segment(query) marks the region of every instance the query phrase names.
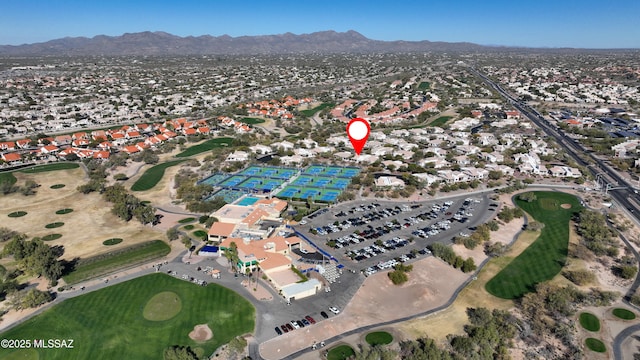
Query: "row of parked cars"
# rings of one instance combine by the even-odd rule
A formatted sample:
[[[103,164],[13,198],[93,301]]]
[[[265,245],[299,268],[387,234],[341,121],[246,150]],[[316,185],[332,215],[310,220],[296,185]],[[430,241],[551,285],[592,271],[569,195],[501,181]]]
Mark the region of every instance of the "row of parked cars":
[[[354,226],[362,226],[370,223],[371,222],[391,217],[395,219],[402,211],[408,211],[412,208],[420,207],[422,205],[415,205],[411,206],[405,205],[392,207],[382,208],[376,203],[368,205],[364,205],[361,207],[355,207],[348,211],[348,213],[354,213],[367,211],[366,213],[351,217],[320,227],[316,227],[315,230],[319,235],[325,235],[346,230]],[[347,212],[342,211],[336,214],[337,217],[344,217],[348,216]]]
[[[369,267],[363,270],[364,275],[367,276],[373,275],[379,271],[386,270],[392,268],[398,264],[406,262],[419,256],[420,255],[430,255],[431,251],[427,248],[424,248],[419,250],[410,252],[384,262],[381,262],[374,266]]]
[[[284,333],[309,326],[316,324],[316,320],[308,314],[303,319],[297,320],[292,320],[288,323],[282,325],[278,327],[275,327],[275,331],[277,335],[281,335]],[[336,307],[331,306],[329,309],[332,313],[337,314],[340,312]],[[325,311],[321,311],[320,314],[326,320],[329,316]]]

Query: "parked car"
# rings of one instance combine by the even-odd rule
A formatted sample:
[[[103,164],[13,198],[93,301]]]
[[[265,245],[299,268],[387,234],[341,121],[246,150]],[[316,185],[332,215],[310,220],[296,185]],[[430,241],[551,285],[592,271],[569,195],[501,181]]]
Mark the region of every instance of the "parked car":
[[[308,316],[305,317],[306,320],[309,321],[310,324],[315,324],[316,322],[312,317],[308,315]]]
[[[293,320],[289,323],[294,327],[292,328],[299,329],[300,327],[300,326],[296,320]]]
[[[340,312],[340,310],[333,306],[329,307],[329,310],[335,314],[339,314]]]
[[[327,319],[329,317],[327,313],[323,311],[319,314],[324,318]]]
[[[286,325],[282,325],[281,328],[284,333],[288,333],[289,331],[288,327]]]
[[[293,331],[294,330],[293,326],[289,323],[285,324],[286,328],[290,331]]]
[[[275,331],[278,335],[282,335],[283,333],[279,327],[275,327]]]

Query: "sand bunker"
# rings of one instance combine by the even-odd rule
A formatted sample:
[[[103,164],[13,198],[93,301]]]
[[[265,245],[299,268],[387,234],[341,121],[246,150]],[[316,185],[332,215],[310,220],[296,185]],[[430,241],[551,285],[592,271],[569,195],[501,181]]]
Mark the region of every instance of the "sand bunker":
[[[573,206],[572,205],[567,203],[563,203],[562,205],[561,203],[561,207],[564,209],[569,209]]]
[[[212,338],[213,335],[211,330],[208,326],[207,324],[201,324],[195,326],[193,331],[189,332],[189,337],[193,340],[197,342],[203,342],[208,340]]]

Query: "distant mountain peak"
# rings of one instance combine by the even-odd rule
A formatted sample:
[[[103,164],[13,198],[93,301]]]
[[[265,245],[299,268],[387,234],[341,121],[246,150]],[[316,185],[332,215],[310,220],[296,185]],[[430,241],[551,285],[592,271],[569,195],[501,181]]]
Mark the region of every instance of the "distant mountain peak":
[[[349,30],[345,32],[337,32],[332,29],[308,34],[294,34],[290,32],[278,35],[244,36],[232,37],[228,35],[214,36],[209,35],[180,37],[163,31],[148,31],[132,33],[125,33],[119,36],[96,35],[92,38],[80,37],[68,37],[39,43],[14,46],[6,45],[0,46],[0,55],[18,55],[22,56],[49,55],[110,55],[114,56],[133,55],[173,55],[278,54],[309,53],[342,53],[346,52],[359,53],[392,52],[459,51],[471,51],[483,49],[483,46],[467,43],[455,43],[420,41],[382,41],[369,39],[355,30]]]

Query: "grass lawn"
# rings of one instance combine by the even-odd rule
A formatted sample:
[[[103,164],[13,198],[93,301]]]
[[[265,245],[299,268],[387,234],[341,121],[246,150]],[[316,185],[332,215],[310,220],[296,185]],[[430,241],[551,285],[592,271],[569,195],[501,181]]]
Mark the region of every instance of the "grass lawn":
[[[202,230],[197,230],[192,233],[192,234],[197,237],[202,239],[206,239],[208,234],[207,233],[206,231]]]
[[[64,222],[53,222],[55,223],[50,223],[46,225],[45,224],[45,228],[49,229],[56,228],[60,227],[64,225]]]
[[[197,145],[192,146],[188,148],[184,151],[175,156],[179,158],[183,157],[187,157],[205,152],[211,150],[215,148],[226,146],[230,146],[233,139],[226,137],[221,138],[217,138],[206,141]]]
[[[586,346],[591,350],[595,352],[599,352],[602,353],[606,352],[606,347],[603,342],[597,339],[593,338],[587,338],[585,341]]]
[[[335,106],[335,104],[333,103],[322,103],[322,104],[314,108],[305,110],[301,110],[300,113],[307,117],[311,117],[312,116],[316,113],[323,110],[323,109],[328,108]]]
[[[385,345],[389,344],[393,341],[393,337],[390,333],[383,331],[379,331],[375,332],[372,332],[367,334],[365,338],[366,342],[370,345],[372,346],[381,345]]]
[[[441,127],[448,121],[453,117],[451,116],[442,116],[437,118],[430,123],[429,122],[429,126],[437,127]]]
[[[26,173],[35,173],[51,171],[62,170],[74,169],[79,167],[79,163],[66,163],[55,163],[36,166],[31,168],[26,168],[19,171]]]
[[[58,239],[62,237],[62,234],[50,234],[43,236],[41,239],[44,241],[52,241]]]
[[[80,164],[74,163],[55,163],[51,164],[48,164],[25,168],[15,171],[19,171],[25,173],[36,173],[50,171],[72,169],[78,168]],[[4,182],[8,182],[14,185],[17,181],[17,179],[12,172],[2,172],[0,175],[0,183]],[[64,185],[59,183],[60,187],[64,187]]]
[[[596,332],[600,330],[600,322],[598,318],[594,315],[590,313],[584,312],[582,313],[581,313],[579,317],[579,321],[582,327],[589,331]]]
[[[487,291],[495,296],[506,299],[513,299],[522,297],[526,293],[534,291],[536,284],[551,279],[560,272],[565,263],[568,250],[569,232],[569,222],[574,213],[583,209],[576,197],[570,194],[558,192],[535,192],[537,200],[530,203],[516,199],[516,204],[537,221],[545,224],[537,240],[486,284]],[[561,208],[561,204],[570,204],[571,208],[567,209]]]
[[[67,284],[73,284],[110,273],[133,264],[149,261],[167,255],[170,251],[170,247],[164,242],[160,240],[154,240],[149,242],[132,246],[131,249],[123,249],[121,251],[110,254],[101,255],[93,259],[89,258],[78,264],[72,272],[63,277]]]
[[[50,186],[51,189],[58,189],[63,188],[67,185],[63,184],[55,184]]]
[[[191,224],[187,225],[186,224],[183,228],[186,230],[193,230],[195,227],[195,225]]]
[[[198,353],[211,354],[216,348],[237,336],[254,331],[255,308],[237,293],[215,284],[204,287],[160,273],[145,276],[66,300],[35,317],[2,334],[2,338],[15,339],[61,338],[74,340],[74,349],[32,349],[24,350],[0,349],[0,358],[77,359],[162,359],[164,349],[174,345],[189,346]],[[197,324],[207,324],[213,333],[213,338],[198,344],[187,336]],[[184,304],[172,318],[163,321],[149,320],[144,317],[160,311],[170,312],[175,310],[177,301]],[[32,351],[37,351],[36,357],[31,356]]]
[[[12,184],[14,184],[17,182],[17,178],[14,176],[12,172],[3,172],[1,173],[0,174],[0,183],[4,182],[8,182]]]
[[[57,214],[59,215],[66,214],[73,212],[73,209],[69,208],[65,208],[63,209],[57,210],[56,213]]]
[[[132,185],[131,190],[134,191],[143,191],[148,190],[154,187],[162,178],[164,174],[166,168],[177,165],[185,160],[175,160],[172,161],[156,165],[146,170],[140,178]]]
[[[346,345],[340,345],[333,348],[329,350],[326,359],[329,360],[344,360],[349,358],[350,357],[355,355],[354,349],[350,347],[351,346],[345,344]]]
[[[27,215],[27,212],[25,211],[15,211],[8,214],[8,217],[16,218],[21,217]]]
[[[197,220],[193,217],[186,217],[188,218],[184,218],[180,220],[178,220],[178,223],[183,224],[189,223],[194,221]]]
[[[103,240],[103,245],[110,246],[118,244],[122,242],[124,240],[121,238],[111,238],[104,241]]]
[[[418,87],[418,90],[428,90],[430,87],[430,83],[428,82],[421,82]]]
[[[246,117],[238,121],[247,124],[251,125],[263,123],[266,121],[263,119]]]
[[[614,308],[612,312],[614,316],[624,320],[632,320],[636,318],[636,315],[632,312],[626,309],[620,308]]]

